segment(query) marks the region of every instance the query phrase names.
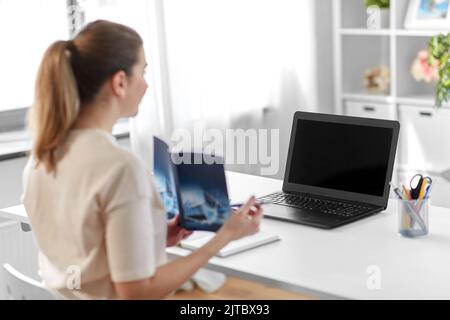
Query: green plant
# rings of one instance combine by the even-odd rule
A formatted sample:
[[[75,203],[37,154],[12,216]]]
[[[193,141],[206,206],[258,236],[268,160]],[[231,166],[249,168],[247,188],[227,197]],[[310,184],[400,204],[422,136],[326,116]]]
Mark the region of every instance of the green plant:
[[[429,64],[432,65],[435,61],[439,61],[439,79],[436,85],[436,106],[441,107],[443,103],[449,101],[450,93],[450,33],[446,35],[441,34],[436,36],[433,36],[429,42]]]
[[[379,7],[381,9],[386,9],[390,8],[390,0],[365,0],[365,3],[366,7],[375,6]]]

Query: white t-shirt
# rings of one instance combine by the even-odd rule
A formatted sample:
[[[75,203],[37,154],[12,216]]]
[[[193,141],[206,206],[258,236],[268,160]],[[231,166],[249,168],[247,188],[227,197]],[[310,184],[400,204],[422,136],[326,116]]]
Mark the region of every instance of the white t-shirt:
[[[24,189],[23,200],[36,239],[40,250],[39,257],[40,273],[46,286],[66,298],[101,299],[111,299],[118,298],[112,282],[128,282],[147,278],[152,276],[158,266],[167,263],[165,249],[166,243],[167,223],[164,208],[149,174],[140,160],[130,153],[118,146],[113,136],[106,132],[98,129],[82,129],[71,131],[64,145],[58,149],[56,174],[48,174],[42,163],[36,168],[34,160],[30,160],[24,172]],[[77,290],[79,271],[81,288]]]

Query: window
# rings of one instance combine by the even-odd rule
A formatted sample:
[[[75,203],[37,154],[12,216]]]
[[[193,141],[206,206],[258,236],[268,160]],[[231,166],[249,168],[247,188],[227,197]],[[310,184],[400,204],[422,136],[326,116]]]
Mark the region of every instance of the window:
[[[36,74],[44,52],[53,41],[60,40],[66,40],[68,36],[68,26],[66,1],[42,0],[0,0],[0,37],[2,44],[0,52],[0,111],[12,110],[31,106],[33,99]]]
[[[112,21],[126,25],[138,31],[143,38],[148,34],[148,22],[147,18],[149,0],[135,0],[131,2],[123,0],[81,0],[79,3],[83,9],[85,17],[85,24],[100,19]]]

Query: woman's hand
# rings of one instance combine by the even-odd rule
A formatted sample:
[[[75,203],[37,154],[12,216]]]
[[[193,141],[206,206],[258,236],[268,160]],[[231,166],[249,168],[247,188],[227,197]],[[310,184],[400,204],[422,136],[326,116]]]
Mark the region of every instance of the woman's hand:
[[[233,212],[228,220],[224,225],[220,231],[227,234],[232,240],[236,240],[256,233],[259,231],[260,225],[263,215],[263,211],[260,205],[256,204],[256,200],[253,195],[244,205],[237,210]]]
[[[167,239],[166,241],[167,247],[169,247],[177,245],[180,241],[185,239],[190,236],[193,232],[182,228],[179,225],[180,216],[179,213],[176,217],[171,220],[169,220],[168,225]]]

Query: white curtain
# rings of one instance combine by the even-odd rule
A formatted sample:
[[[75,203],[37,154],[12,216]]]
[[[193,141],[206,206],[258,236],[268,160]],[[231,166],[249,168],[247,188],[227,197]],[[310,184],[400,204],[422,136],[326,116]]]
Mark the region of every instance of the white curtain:
[[[69,36],[66,14],[67,10],[65,1],[41,0],[0,0],[0,37],[1,41],[0,60],[0,111],[29,107],[33,103],[35,81],[36,75],[44,53],[51,43],[58,40],[66,40]]]
[[[153,136],[158,136],[167,140],[172,128],[170,110],[167,106],[167,99],[168,91],[165,79],[167,72],[166,72],[164,23],[161,12],[162,8],[161,4],[163,0],[149,0],[147,3],[147,28],[148,32],[144,40],[147,61],[149,65],[147,69],[147,80],[149,87],[147,92],[140,106],[138,115],[134,118],[130,118],[130,136],[131,146],[134,153],[141,158],[146,165],[149,172],[153,172]]]
[[[165,30],[171,103],[174,127],[188,127],[193,121],[220,122],[227,128],[229,121],[242,115],[260,111],[265,107],[276,108],[283,104],[286,98],[296,94],[295,90],[306,92],[315,92],[316,79],[314,79],[316,63],[314,31],[314,0],[164,0],[164,8]],[[294,84],[289,78],[292,74],[295,78]],[[293,92],[286,92],[294,85]]]
[[[279,149],[281,167],[274,177],[283,177],[293,112],[298,111],[318,111],[319,94],[326,95],[331,93],[319,92],[317,71],[321,62],[317,57],[317,44],[324,39],[317,39],[317,29],[323,29],[316,17],[320,20],[320,13],[316,12],[316,0],[164,0],[165,54],[167,73],[167,103],[164,108],[170,110],[173,129],[185,129],[192,134],[198,130],[218,129],[223,133],[228,129],[272,129],[281,131],[279,141],[275,142]],[[227,165],[228,170],[261,175],[261,164]],[[188,145],[181,146],[177,141],[177,146],[184,148],[193,147]],[[189,143],[189,138],[183,142]]]

